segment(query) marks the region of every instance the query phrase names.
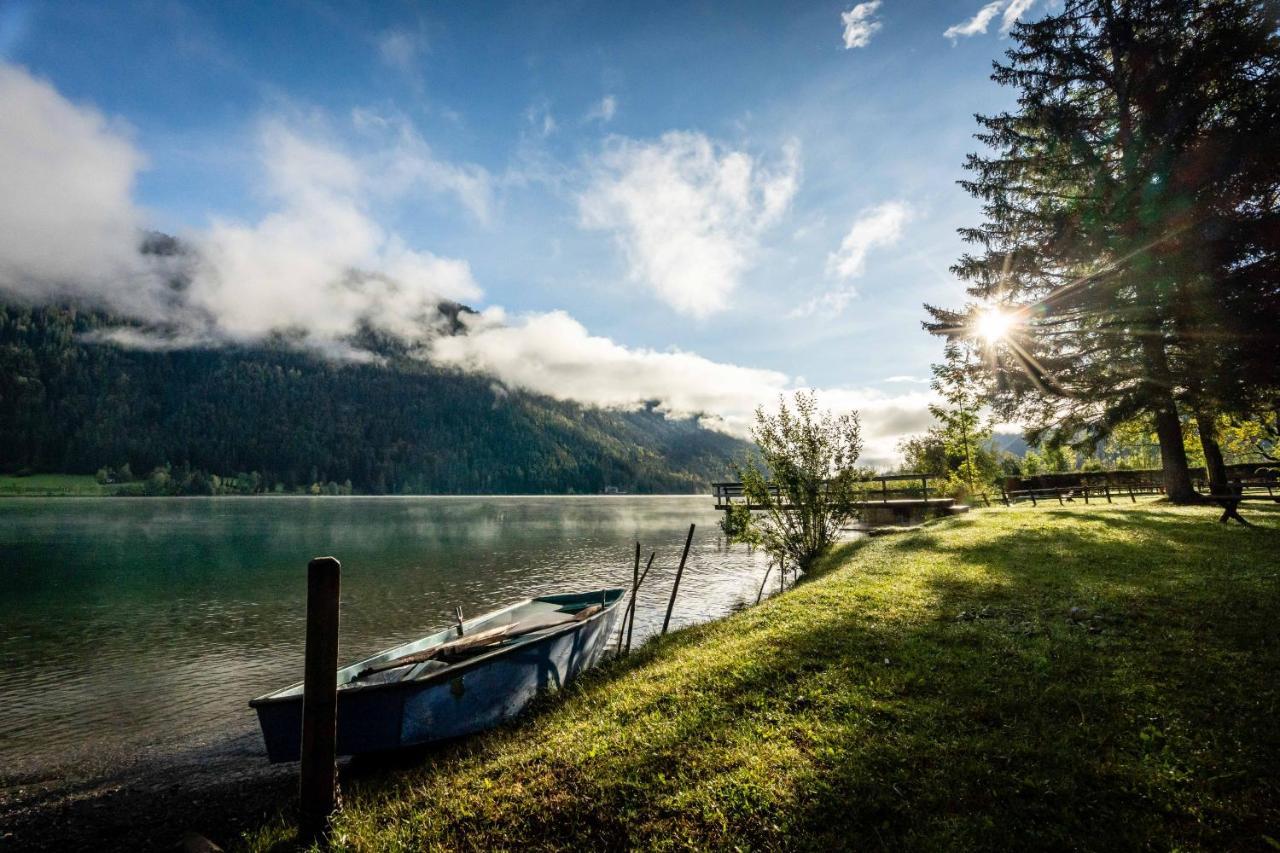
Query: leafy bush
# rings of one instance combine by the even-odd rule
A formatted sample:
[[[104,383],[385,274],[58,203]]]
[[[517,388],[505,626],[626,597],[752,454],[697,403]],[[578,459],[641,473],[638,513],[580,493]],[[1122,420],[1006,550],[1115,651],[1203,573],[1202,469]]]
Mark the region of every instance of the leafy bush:
[[[801,392],[795,395],[793,410],[780,397],[777,415],[767,415],[762,406],[756,410],[756,424],[750,433],[758,447],[763,468],[752,463],[735,466],[748,504],[764,508],[754,519],[747,513],[750,524],[758,533],[760,543],[781,567],[804,571],[828,549],[841,529],[858,514],[857,504],[863,495],[862,470],[855,466],[863,445],[857,413],[836,416],[829,412],[818,413],[816,394]]]

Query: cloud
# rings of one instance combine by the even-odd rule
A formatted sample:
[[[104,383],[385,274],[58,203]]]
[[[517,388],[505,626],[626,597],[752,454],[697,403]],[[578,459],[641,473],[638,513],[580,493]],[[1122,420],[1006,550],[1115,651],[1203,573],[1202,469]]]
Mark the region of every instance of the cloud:
[[[1002,32],[1007,32],[1019,19],[1023,14],[1031,9],[1037,0],[1011,0],[1005,9],[1002,19],[1002,24],[1001,28]]]
[[[866,257],[873,248],[891,245],[901,238],[903,226],[910,216],[910,209],[904,202],[892,201],[861,211],[842,241],[838,250],[829,254],[827,262],[828,273],[844,280],[860,276],[865,270]]]
[[[354,333],[369,325],[410,338],[424,334],[423,325],[437,320],[439,301],[479,298],[480,291],[466,262],[413,248],[401,236],[379,225],[376,207],[421,190],[450,194],[479,216],[487,211],[487,174],[477,168],[441,162],[405,123],[352,120],[371,145],[354,154],[311,126],[302,131],[280,120],[263,121],[256,139],[262,171],[260,186],[271,211],[253,223],[215,217],[208,226],[182,235],[185,253],[162,255],[140,253],[145,220],[132,198],[134,179],[144,159],[125,135],[94,109],[67,102],[53,87],[12,66],[0,64],[0,99],[6,110],[0,129],[0,289],[36,303],[75,298],[163,327],[152,343],[169,347],[225,340],[254,340],[280,330],[305,343],[333,351]]]
[[[453,195],[476,220],[486,224],[491,220],[494,204],[494,177],[485,169],[475,164],[449,162],[438,157],[409,121],[399,116],[388,116],[369,110],[357,109],[352,112],[352,123],[355,129],[363,133],[371,146],[372,153],[366,155],[360,169],[368,178],[369,189],[384,195],[401,195],[420,189],[433,193]]]
[[[881,380],[886,383],[902,383],[929,384],[930,380],[906,375],[894,375]]]
[[[588,187],[578,196],[580,221],[583,228],[611,231],[626,258],[631,279],[644,284],[678,312],[702,318],[725,308],[743,273],[752,266],[762,232],[780,220],[796,191],[800,173],[798,148],[793,142],[784,149],[781,163],[767,168],[746,152],[732,150],[696,132],[669,132],[651,143],[614,136],[592,167]]]
[[[366,206],[371,187],[377,188],[384,172],[373,173],[355,157],[331,145],[306,137],[280,122],[265,122],[260,134],[260,158],[274,210],[255,223],[216,219],[208,229],[188,236],[197,253],[187,299],[190,306],[213,319],[218,334],[249,341],[281,329],[301,331],[321,345],[339,341],[366,324],[409,338],[422,335],[423,324],[436,318],[436,306],[441,299],[470,299],[481,295],[466,262],[408,248],[400,236],[381,227]],[[409,156],[391,154],[392,172],[416,175],[423,168]]]
[[[608,123],[615,117],[617,110],[617,101],[615,96],[610,94],[603,97],[600,102],[593,106],[584,117],[584,121],[599,121],[603,123]]]
[[[789,397],[802,388],[784,373],[717,362],[693,353],[629,348],[603,337],[591,335],[583,325],[564,312],[531,314],[510,319],[499,309],[491,309],[478,316],[465,318],[467,334],[434,338],[427,356],[433,361],[494,377],[507,385],[589,405],[633,410],[656,402],[658,410],[672,417],[699,416],[704,424],[740,436],[747,436],[756,406],[772,407],[779,396]],[[859,410],[866,443],[865,462],[887,466],[898,458],[896,446],[902,436],[927,429],[933,423],[926,406],[934,399],[930,391],[892,395],[870,389],[819,389],[821,405],[839,411]]]
[[[827,260],[827,275],[847,281],[861,276],[865,269],[867,256],[873,248],[890,245],[900,239],[903,226],[911,214],[906,203],[894,201],[863,210],[855,220],[837,251],[830,253]],[[850,284],[845,283],[801,303],[788,314],[792,318],[802,318],[820,314],[827,316],[839,316],[857,296],[857,290]]]
[[[102,289],[113,288],[117,301],[137,313],[152,316],[160,309],[145,266],[137,251],[145,218],[132,199],[134,181],[145,160],[124,131],[93,108],[68,102],[49,83],[16,66],[0,62],[0,99],[5,117],[0,122],[0,289],[27,299],[70,297],[99,299]]]
[[[1019,18],[1033,7],[1037,0],[995,0],[980,8],[973,17],[966,21],[949,27],[944,33],[944,37],[949,38],[954,42],[958,37],[967,37],[986,33],[991,22],[1003,9],[1001,32],[1008,31]]]
[[[820,314],[827,317],[839,316],[858,295],[856,288],[849,286],[840,286],[811,298],[799,304],[787,314],[792,318],[805,318]]]
[[[376,42],[379,55],[385,63],[407,75],[415,75],[418,71],[417,62],[421,54],[425,52],[427,46],[425,38],[421,33],[398,28],[394,28],[385,31],[379,35]]]
[[[526,123],[533,131],[535,135],[544,138],[551,136],[558,128],[558,124],[551,109],[549,101],[542,99],[526,108],[524,115]]]
[[[843,41],[846,49],[865,47],[870,42],[871,38],[882,26],[882,22],[873,17],[881,4],[881,0],[871,0],[853,6],[850,10],[841,13],[841,20],[843,24]]]

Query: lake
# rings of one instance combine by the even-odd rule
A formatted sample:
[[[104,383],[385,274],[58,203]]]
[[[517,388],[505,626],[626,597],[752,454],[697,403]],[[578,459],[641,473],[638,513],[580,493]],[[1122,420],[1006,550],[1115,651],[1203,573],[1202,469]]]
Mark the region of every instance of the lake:
[[[0,785],[96,772],[168,752],[247,742],[250,761],[262,750],[247,700],[302,677],[306,563],[312,555],[333,554],[343,562],[340,659],[343,663],[448,625],[456,605],[469,616],[539,593],[630,585],[634,543],[659,553],[640,599],[635,631],[643,638],[659,629],[687,526],[698,525],[673,618],[674,627],[715,618],[756,597],[767,564],[762,554],[724,542],[710,496],[597,496],[593,497],[420,497],[86,498],[0,499]]]

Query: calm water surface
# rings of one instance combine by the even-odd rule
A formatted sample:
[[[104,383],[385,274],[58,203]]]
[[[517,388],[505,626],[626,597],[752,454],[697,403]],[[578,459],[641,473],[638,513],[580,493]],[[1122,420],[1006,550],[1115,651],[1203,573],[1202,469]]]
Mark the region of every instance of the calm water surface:
[[[306,562],[312,555],[333,554],[343,562],[341,661],[351,660],[447,625],[457,604],[469,615],[542,593],[630,585],[633,542],[659,552],[647,589],[641,592],[636,631],[645,636],[658,629],[688,523],[699,524],[672,623],[680,626],[724,615],[738,602],[753,601],[765,569],[764,556],[721,540],[711,497],[643,497],[71,499],[0,499],[0,780],[52,779],[71,768],[245,738],[256,727],[247,699],[301,678]]]

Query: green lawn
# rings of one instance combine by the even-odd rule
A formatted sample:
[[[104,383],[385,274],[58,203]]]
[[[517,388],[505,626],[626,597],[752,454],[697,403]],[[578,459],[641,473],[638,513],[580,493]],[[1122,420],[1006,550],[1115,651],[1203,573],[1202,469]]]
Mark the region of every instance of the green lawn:
[[[100,485],[92,475],[48,474],[34,474],[27,476],[0,475],[0,496],[100,496],[110,494],[118,487]]]
[[[1170,508],[1150,501],[1133,505],[994,508],[844,549],[825,574],[772,601],[722,621],[676,634],[588,677],[513,726],[345,782],[345,809],[335,825],[334,846],[339,850],[693,848],[784,849],[1272,849],[1280,831],[1280,506],[1245,505],[1256,527],[1219,526],[1215,508]],[[277,821],[245,842],[255,850],[287,845],[290,827]]]

